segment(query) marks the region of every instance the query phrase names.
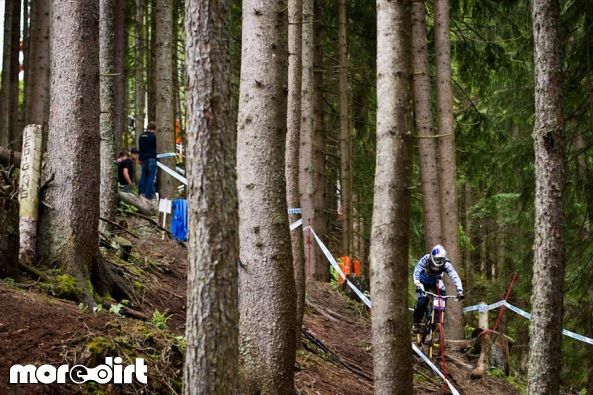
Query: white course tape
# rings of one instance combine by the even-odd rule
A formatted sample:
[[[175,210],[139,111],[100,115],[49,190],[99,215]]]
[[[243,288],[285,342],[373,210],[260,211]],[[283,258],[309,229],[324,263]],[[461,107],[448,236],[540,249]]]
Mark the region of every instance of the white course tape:
[[[526,312],[519,308],[512,305],[505,301],[504,305],[512,311],[520,315],[529,320],[533,319],[532,318],[531,314]]]
[[[168,167],[157,161],[157,166],[168,174],[180,181],[182,183],[186,185],[188,185],[187,178],[184,177]]]
[[[308,228],[312,233],[320,248],[325,256],[332,266],[344,280],[347,284],[368,307],[371,308],[371,300],[363,293],[352,283],[348,280],[343,272],[340,268],[337,262],[330,252],[311,227],[309,226]]]
[[[563,335],[573,338],[573,339],[581,341],[591,345],[593,345],[593,339],[584,336],[565,329],[563,329],[562,332]],[[530,320],[532,319],[532,315],[530,313],[526,312],[521,309],[506,302],[505,301],[505,306],[514,312]]]
[[[458,395],[460,394],[453,386],[450,382],[451,381],[447,380],[443,374],[425,354],[413,343],[412,344],[412,348],[414,352],[418,355],[419,355],[422,360],[430,366],[433,371],[443,379],[448,386],[450,390],[453,395]]]
[[[489,305],[482,303],[475,305],[463,308],[464,313],[478,310],[476,311],[482,312],[491,310],[496,309],[505,304],[506,302],[503,300]]]
[[[532,320],[532,315],[525,311],[503,300],[489,305],[484,304],[480,304],[467,307],[463,309],[463,313],[474,311],[486,311],[498,308],[504,306],[515,313],[529,320]],[[564,329],[563,328],[562,333],[564,335],[591,345],[593,345],[593,339],[584,336],[568,330]]]
[[[160,153],[162,154],[157,154],[157,159],[170,158],[176,157],[176,153]]]
[[[589,338],[586,337],[576,333],[563,329],[562,334],[564,335],[583,342],[593,345],[593,339]]]
[[[300,219],[294,222],[294,223],[290,225],[290,231],[294,231],[296,229],[300,226],[302,225],[302,219]]]

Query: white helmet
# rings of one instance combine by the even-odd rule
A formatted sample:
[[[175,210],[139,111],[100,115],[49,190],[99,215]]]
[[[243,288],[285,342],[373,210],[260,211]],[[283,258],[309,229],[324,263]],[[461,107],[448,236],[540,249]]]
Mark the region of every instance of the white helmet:
[[[430,254],[430,259],[431,267],[433,270],[437,270],[443,267],[446,261],[446,251],[442,245],[439,244],[434,247],[433,248]]]

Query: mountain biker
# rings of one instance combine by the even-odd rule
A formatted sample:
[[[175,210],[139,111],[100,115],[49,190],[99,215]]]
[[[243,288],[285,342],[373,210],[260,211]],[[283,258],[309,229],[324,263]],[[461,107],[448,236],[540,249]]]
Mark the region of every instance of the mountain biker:
[[[442,279],[443,272],[446,272],[455,285],[457,292],[457,297],[460,301],[464,298],[462,282],[458,274],[447,257],[445,248],[441,244],[434,246],[429,254],[424,255],[416,264],[413,274],[413,278],[418,298],[414,313],[414,322],[413,331],[416,333],[421,332],[420,323],[427,307],[429,299],[424,293],[425,291],[432,290],[436,293],[437,289],[442,296],[446,295],[444,283]]]

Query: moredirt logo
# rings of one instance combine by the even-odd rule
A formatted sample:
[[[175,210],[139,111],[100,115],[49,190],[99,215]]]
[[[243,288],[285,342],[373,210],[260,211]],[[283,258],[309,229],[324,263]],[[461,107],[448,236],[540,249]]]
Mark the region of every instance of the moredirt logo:
[[[144,358],[136,358],[135,363],[127,366],[121,366],[122,358],[118,357],[105,357],[105,364],[99,365],[94,368],[88,368],[83,365],[76,365],[72,367],[66,364],[56,367],[47,364],[37,367],[33,365],[13,365],[10,370],[10,384],[16,384],[39,383],[43,384],[60,383],[65,383],[68,377],[73,383],[81,384],[89,381],[93,381],[100,384],[112,383],[117,384],[131,384],[135,378],[139,383],[147,384],[147,367],[144,362]]]

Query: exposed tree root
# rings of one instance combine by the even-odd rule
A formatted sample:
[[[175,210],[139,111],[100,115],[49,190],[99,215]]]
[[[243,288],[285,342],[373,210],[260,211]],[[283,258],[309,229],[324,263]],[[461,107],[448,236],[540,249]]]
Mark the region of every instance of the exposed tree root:
[[[132,299],[133,291],[132,287],[124,280],[123,269],[114,264],[104,257],[100,255],[96,260],[91,275],[91,281],[97,292],[102,295],[110,294],[116,300],[128,299],[128,300]]]

